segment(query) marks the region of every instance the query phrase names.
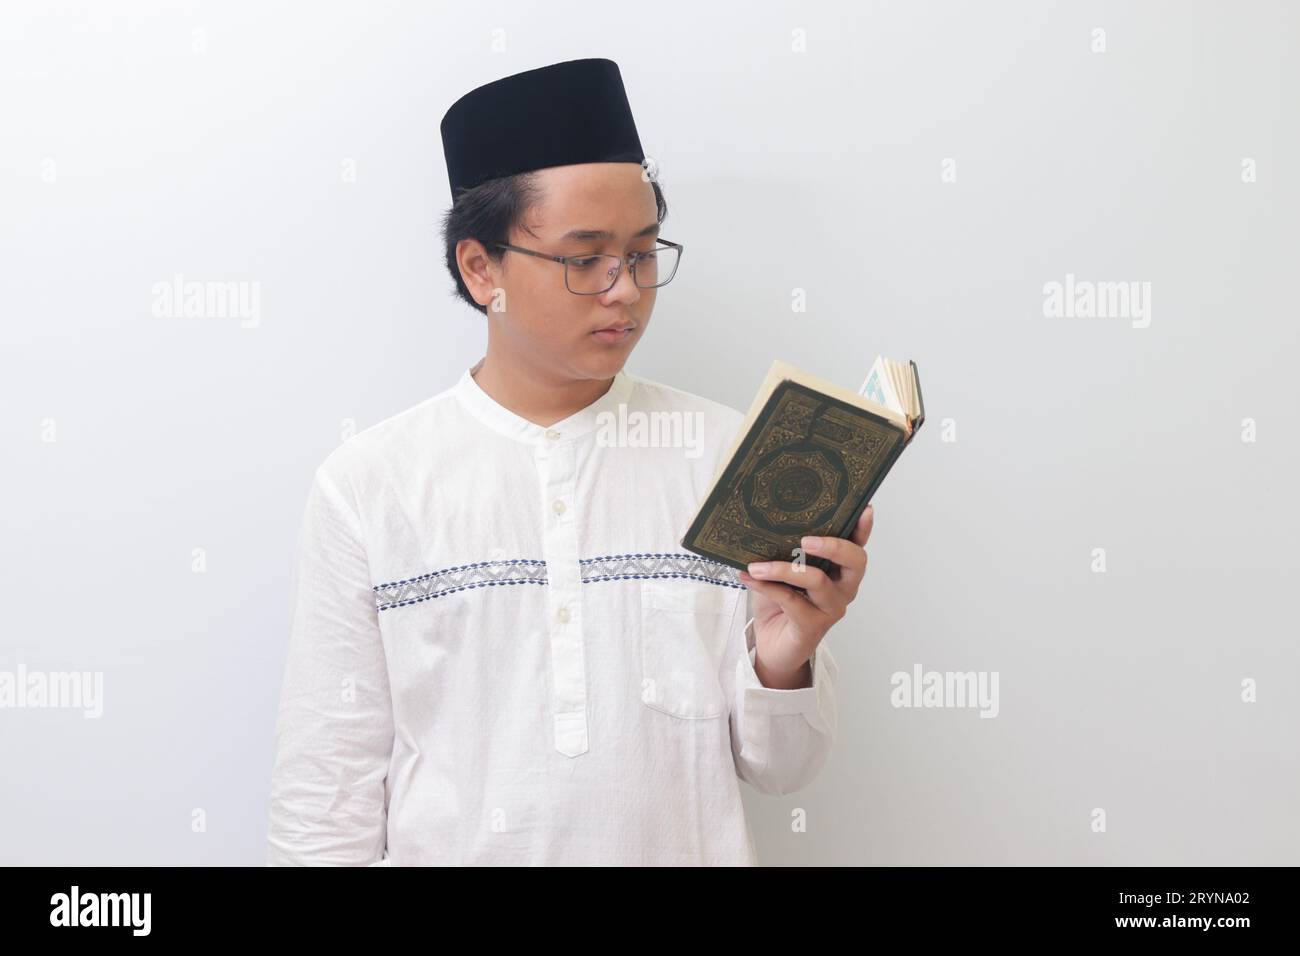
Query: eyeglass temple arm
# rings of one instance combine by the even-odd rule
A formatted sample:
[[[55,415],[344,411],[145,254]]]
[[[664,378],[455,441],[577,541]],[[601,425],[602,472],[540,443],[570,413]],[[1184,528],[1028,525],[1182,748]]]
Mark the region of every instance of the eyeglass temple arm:
[[[560,256],[555,256],[548,254],[525,249],[510,244],[497,242],[493,244],[498,248],[502,248],[521,253],[561,263],[565,262],[566,257]]]

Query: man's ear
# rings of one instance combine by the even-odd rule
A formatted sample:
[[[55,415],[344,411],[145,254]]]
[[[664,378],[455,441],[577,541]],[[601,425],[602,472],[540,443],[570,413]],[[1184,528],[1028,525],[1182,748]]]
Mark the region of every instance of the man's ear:
[[[476,239],[462,239],[456,245],[456,259],[462,280],[476,303],[487,308],[492,302],[497,283],[492,274],[492,263],[483,244]]]

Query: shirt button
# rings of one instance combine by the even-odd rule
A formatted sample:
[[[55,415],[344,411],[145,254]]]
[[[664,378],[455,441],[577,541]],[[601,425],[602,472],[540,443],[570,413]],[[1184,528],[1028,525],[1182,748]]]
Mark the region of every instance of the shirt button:
[[[566,607],[561,607],[558,612],[558,618],[561,623],[567,623],[570,619],[570,613]]]
[[[563,513],[565,509],[564,501],[556,499],[553,503],[553,510],[558,515]]]
[[[560,432],[554,429],[549,429],[546,433],[546,437],[552,441],[560,439]]]

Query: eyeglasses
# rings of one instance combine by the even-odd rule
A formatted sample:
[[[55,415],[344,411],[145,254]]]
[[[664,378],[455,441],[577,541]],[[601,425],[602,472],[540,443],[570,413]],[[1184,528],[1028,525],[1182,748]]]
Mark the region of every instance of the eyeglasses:
[[[609,291],[618,280],[625,258],[635,284],[640,288],[656,288],[667,284],[675,275],[683,249],[683,245],[656,238],[656,242],[663,247],[641,252],[628,253],[626,257],[600,254],[557,256],[539,252],[504,243],[491,243],[496,247],[561,263],[565,265],[565,285],[569,292],[580,295],[595,295]]]

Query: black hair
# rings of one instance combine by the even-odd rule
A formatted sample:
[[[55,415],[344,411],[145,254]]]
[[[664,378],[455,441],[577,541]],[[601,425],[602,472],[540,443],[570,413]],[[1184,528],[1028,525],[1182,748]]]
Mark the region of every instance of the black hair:
[[[492,243],[509,241],[510,230],[520,225],[527,210],[542,196],[534,173],[523,173],[487,181],[471,189],[462,190],[454,199],[453,204],[443,215],[441,229],[445,247],[446,266],[455,283],[452,294],[487,316],[488,308],[476,302],[462,279],[456,256],[457,245],[461,240],[474,239],[484,244],[487,255],[494,261],[499,263],[505,251],[495,247]],[[650,181],[655,197],[657,222],[662,224],[667,214],[667,205],[660,184],[653,177]]]

